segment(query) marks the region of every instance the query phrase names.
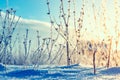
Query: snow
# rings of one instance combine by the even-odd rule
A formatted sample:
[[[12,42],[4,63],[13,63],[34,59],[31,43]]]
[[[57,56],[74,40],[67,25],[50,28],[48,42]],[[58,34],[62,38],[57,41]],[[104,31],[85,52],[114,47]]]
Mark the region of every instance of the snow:
[[[4,71],[6,68],[2,65],[4,64],[0,64],[0,71]]]
[[[120,67],[115,67],[111,68],[101,71],[102,75],[103,74],[111,75],[120,74]]]
[[[72,65],[68,66],[59,66],[41,65],[36,69],[32,68],[34,67],[29,66],[28,65],[26,69],[24,66],[10,65],[2,66],[4,65],[0,64],[0,80],[120,80],[120,67],[114,67],[106,69],[105,67],[97,68],[97,72],[94,76],[93,72],[93,68],[89,67],[82,67],[81,65],[77,64]]]

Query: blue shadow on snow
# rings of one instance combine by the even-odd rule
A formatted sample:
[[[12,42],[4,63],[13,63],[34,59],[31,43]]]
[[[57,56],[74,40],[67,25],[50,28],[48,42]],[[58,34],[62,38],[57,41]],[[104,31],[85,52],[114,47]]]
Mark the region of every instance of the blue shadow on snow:
[[[105,69],[107,70],[103,70],[99,73],[103,74],[110,75],[120,74],[120,67],[112,67],[114,68]]]
[[[14,77],[22,78],[30,76],[42,76],[48,73],[48,71],[46,70],[39,70],[30,69],[26,70],[21,70],[13,71],[6,73],[2,74],[3,76]]]

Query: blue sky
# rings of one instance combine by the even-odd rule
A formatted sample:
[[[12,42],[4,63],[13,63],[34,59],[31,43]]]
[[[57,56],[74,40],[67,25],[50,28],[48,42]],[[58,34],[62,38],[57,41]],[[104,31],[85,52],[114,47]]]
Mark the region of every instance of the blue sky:
[[[48,21],[49,18],[48,17],[46,13],[47,13],[47,9],[46,0],[8,0],[8,6],[9,8],[13,8],[18,11],[17,12],[16,14],[19,16],[22,16],[23,18],[32,19],[44,21]],[[6,9],[6,0],[0,0],[0,8],[2,9]]]
[[[22,16],[23,18],[30,19],[38,20],[42,21],[49,22],[49,18],[47,14],[48,10],[47,9],[47,3],[46,5],[47,0],[4,0],[0,0],[0,9],[4,9],[5,11],[6,7],[6,2],[8,1],[8,8],[13,8],[18,11],[17,12],[16,14],[19,16]],[[58,17],[59,7],[60,0],[56,0],[52,1],[54,0],[50,0],[50,7],[52,12],[52,16],[53,16],[57,18]],[[80,2],[78,4],[80,5],[81,4],[81,0],[75,0]],[[64,1],[66,2],[68,0]],[[79,6],[78,9],[80,9]],[[66,5],[65,6],[66,8]]]

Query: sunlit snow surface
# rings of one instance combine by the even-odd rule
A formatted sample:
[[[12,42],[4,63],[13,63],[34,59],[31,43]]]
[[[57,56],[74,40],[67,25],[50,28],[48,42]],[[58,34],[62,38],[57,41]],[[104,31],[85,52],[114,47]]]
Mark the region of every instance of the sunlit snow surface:
[[[33,67],[31,66],[27,66],[26,69],[22,66],[8,65],[5,67],[1,65],[0,66],[0,80],[120,80],[120,67],[115,67],[107,69],[103,67],[101,68],[97,68],[97,73],[95,76],[93,73],[93,68],[91,67],[84,67],[77,64],[69,66],[49,66],[51,65],[43,66],[44,65],[38,67],[40,68],[33,69]]]

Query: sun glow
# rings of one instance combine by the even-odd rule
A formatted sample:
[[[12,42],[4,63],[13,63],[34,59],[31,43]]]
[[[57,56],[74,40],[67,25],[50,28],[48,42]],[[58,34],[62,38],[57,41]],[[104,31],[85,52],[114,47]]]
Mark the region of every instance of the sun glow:
[[[92,39],[100,41],[104,40],[107,43],[109,43],[109,39],[112,39],[112,49],[115,50],[116,48],[120,50],[119,42],[120,38],[119,39],[120,33],[120,16],[119,18],[120,14],[120,7],[119,2],[120,4],[119,0],[97,0],[89,1],[91,0],[87,0],[85,1],[84,14],[83,24],[83,28],[82,30],[88,29],[85,31],[81,31],[83,35],[83,38],[86,39],[90,40]]]

